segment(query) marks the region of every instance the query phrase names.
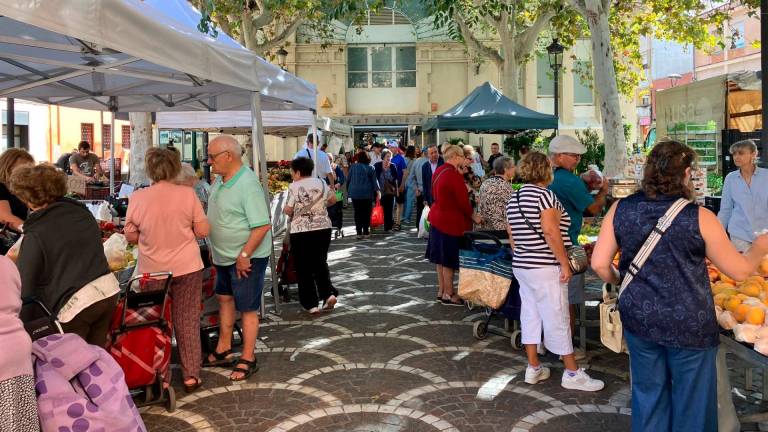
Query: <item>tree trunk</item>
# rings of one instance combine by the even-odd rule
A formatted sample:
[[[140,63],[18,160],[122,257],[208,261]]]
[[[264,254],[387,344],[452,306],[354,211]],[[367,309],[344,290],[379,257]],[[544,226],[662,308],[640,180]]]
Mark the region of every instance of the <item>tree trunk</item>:
[[[518,86],[519,70],[520,66],[516,60],[514,53],[514,48],[510,46],[503,46],[503,60],[500,66],[501,81],[504,95],[513,101],[518,102]]]
[[[627,160],[626,147],[617,80],[614,64],[614,58],[610,40],[609,17],[610,2],[606,9],[602,9],[599,0],[586,0],[586,17],[591,34],[592,52],[592,58],[594,69],[594,79],[600,105],[605,149],[605,175],[609,177],[616,177],[622,174]]]
[[[131,184],[136,186],[144,184],[149,184],[149,180],[146,174],[145,165],[145,154],[148,149],[152,147],[152,120],[151,113],[145,112],[130,112],[129,117],[131,127],[130,144],[130,164],[129,179]]]

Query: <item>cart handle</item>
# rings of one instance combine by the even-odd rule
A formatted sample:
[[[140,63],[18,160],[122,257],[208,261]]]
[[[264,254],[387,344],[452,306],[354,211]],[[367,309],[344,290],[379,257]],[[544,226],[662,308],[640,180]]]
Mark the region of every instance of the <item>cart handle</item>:
[[[469,242],[471,246],[474,246],[474,243],[479,240],[489,240],[495,243],[498,248],[504,247],[499,238],[495,236],[485,232],[479,231],[464,231],[464,236]]]

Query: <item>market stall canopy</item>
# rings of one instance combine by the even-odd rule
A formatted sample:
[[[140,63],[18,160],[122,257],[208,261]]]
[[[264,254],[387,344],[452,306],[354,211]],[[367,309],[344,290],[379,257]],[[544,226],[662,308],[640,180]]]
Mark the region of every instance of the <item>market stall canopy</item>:
[[[315,109],[316,105],[316,87],[269,63],[225,36],[212,37],[201,33],[194,24],[199,13],[183,0],[0,0],[0,95],[94,110],[130,112],[183,111],[195,110],[216,111],[251,109],[251,91],[260,92],[263,110]]]
[[[213,112],[165,112],[157,114],[157,124],[160,129],[174,129],[197,130],[231,133],[249,133],[252,122],[251,111],[234,111],[225,113]],[[305,110],[300,111],[263,111],[262,116],[266,134],[278,136],[302,136],[307,134],[314,121],[318,129],[342,136],[351,136],[352,128],[331,118],[323,117],[316,118],[312,112]]]
[[[423,130],[466,131],[477,133],[501,134],[517,132],[530,129],[557,129],[558,120],[555,116],[534,111],[516,103],[506,97],[488,82],[487,82],[478,87],[459,103],[444,113],[427,121],[423,126]]]

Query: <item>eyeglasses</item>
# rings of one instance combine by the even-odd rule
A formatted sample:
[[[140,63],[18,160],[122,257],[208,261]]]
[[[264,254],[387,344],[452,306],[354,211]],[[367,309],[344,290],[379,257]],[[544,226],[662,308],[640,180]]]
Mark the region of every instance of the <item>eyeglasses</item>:
[[[209,154],[208,156],[208,160],[214,161],[217,157],[225,153],[229,153],[229,151],[227,150],[213,154]]]
[[[581,159],[581,155],[580,154],[572,153],[563,153],[564,155],[577,159]]]

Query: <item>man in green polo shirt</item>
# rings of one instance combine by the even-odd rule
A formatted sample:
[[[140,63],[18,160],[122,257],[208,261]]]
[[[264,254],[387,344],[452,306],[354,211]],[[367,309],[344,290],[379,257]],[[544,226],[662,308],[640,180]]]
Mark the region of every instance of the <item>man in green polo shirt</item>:
[[[216,291],[220,306],[220,334],[217,348],[206,360],[204,366],[220,366],[232,364],[231,342],[236,310],[241,313],[243,333],[243,350],[230,376],[231,381],[243,381],[259,369],[254,352],[259,326],[259,317],[265,273],[271,251],[272,239],[270,218],[263,189],[255,173],[241,163],[242,150],[235,138],[228,135],[221,135],[213,139],[208,146],[208,162],[211,166],[212,172],[218,175],[211,188],[208,204],[208,218],[211,225],[210,235],[212,259],[217,271]]]
[[[578,245],[578,236],[582,226],[584,213],[594,216],[600,215],[606,203],[608,181],[604,181],[600,190],[594,197],[588,190],[583,180],[573,173],[586,149],[576,138],[565,135],[558,135],[550,141],[549,152],[554,170],[553,181],[549,187],[555,194],[564,207],[570,218],[569,236],[573,245]],[[571,331],[575,332],[575,319],[576,305],[583,303],[585,299],[585,273],[571,277],[568,286],[568,294],[570,309]],[[580,350],[575,350],[574,354],[579,361],[586,355]]]

